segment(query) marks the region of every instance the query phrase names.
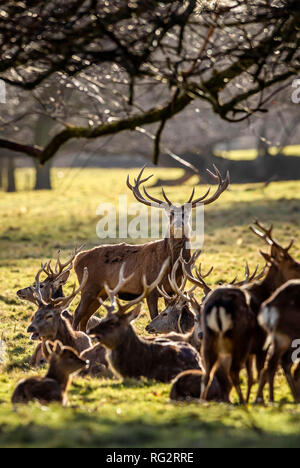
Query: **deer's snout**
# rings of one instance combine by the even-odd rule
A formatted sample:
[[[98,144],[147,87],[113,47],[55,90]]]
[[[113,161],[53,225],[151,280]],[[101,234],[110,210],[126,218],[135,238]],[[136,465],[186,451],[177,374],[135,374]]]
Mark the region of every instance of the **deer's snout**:
[[[30,325],[27,330],[27,333],[31,333],[31,335],[30,339],[34,341],[39,340],[39,334],[35,327],[32,325]]]
[[[155,334],[156,332],[156,330],[149,324],[149,325],[145,327],[147,328],[145,328],[147,332],[151,334]]]
[[[32,333],[36,332],[36,330],[34,326],[32,325],[30,325],[27,329],[27,333]]]
[[[17,295],[20,299],[24,299],[25,297],[24,291],[22,290],[18,290],[20,291],[17,291],[16,295],[17,293]]]

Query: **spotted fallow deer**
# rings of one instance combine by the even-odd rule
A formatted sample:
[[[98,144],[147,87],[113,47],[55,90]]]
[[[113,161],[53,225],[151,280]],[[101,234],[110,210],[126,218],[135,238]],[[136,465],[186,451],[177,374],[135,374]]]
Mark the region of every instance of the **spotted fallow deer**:
[[[108,284],[110,288],[114,288],[118,282],[121,265],[126,262],[126,276],[134,272],[131,280],[124,284],[119,293],[121,299],[128,300],[139,296],[143,290],[142,279],[145,275],[148,283],[154,282],[158,275],[162,264],[167,258],[171,258],[170,272],[182,249],[187,261],[190,257],[190,249],[186,246],[189,242],[187,228],[190,222],[191,210],[200,205],[209,205],[216,201],[228,187],[230,183],[229,172],[224,180],[215,166],[215,174],[209,172],[218,183],[218,188],[213,195],[209,196],[210,190],[202,197],[194,199],[195,189],[185,205],[178,207],[174,206],[163,189],[163,201],[151,196],[144,186],[142,194],[141,188],[151,177],[143,178],[144,167],[132,186],[128,177],[127,184],[136,199],[147,206],[165,210],[169,216],[170,222],[169,234],[163,239],[142,245],[129,245],[125,244],[113,245],[103,245],[89,251],[80,253],[75,259],[74,268],[80,282],[82,278],[84,268],[87,267],[89,271],[89,279],[83,291],[80,303],[75,313],[74,328],[85,331],[88,320],[99,308],[99,297],[104,300],[108,297],[104,285]],[[152,319],[158,315],[158,300],[160,296],[158,290],[153,290],[147,299],[150,315]],[[161,281],[167,292],[172,293],[166,277]],[[188,203],[190,210],[186,209]]]
[[[107,358],[114,373],[123,378],[140,378],[144,377],[163,382],[169,382],[178,374],[187,369],[201,369],[201,358],[195,349],[187,343],[164,340],[148,340],[138,337],[130,323],[139,316],[141,308],[140,302],[159,285],[169,266],[169,259],[164,263],[156,280],[149,286],[144,275],[142,280],[143,290],[141,296],[123,306],[117,296],[122,287],[132,276],[124,278],[125,264],[121,268],[119,281],[117,287],[111,291],[106,284],[106,289],[110,304],[106,305],[107,315],[97,327],[89,332],[90,336],[94,336],[108,349]]]

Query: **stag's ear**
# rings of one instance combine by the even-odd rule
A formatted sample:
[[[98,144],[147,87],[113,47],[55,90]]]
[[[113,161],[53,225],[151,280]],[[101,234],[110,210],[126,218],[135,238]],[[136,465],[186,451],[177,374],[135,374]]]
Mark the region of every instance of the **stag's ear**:
[[[63,344],[59,341],[57,341],[59,340],[55,341],[54,348],[53,352],[54,352],[59,355],[60,354],[62,353],[63,349]]]
[[[70,271],[67,271],[63,273],[58,279],[54,281],[54,283],[57,288],[66,284],[68,280],[70,275]]]
[[[127,314],[125,315],[127,323],[133,322],[132,321],[137,319],[141,311],[142,306],[141,304],[139,305]]]
[[[178,323],[180,331],[184,334],[189,332],[194,327],[195,323],[195,315],[192,313],[186,305],[182,310],[180,314]]]

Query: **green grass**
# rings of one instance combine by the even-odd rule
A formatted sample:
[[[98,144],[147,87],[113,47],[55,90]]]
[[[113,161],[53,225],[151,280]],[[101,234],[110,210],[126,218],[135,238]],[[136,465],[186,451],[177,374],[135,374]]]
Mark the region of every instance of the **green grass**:
[[[92,379],[76,379],[71,391],[69,409],[52,406],[46,408],[36,404],[14,410],[10,403],[11,394],[19,379],[38,373],[28,365],[34,347],[25,331],[35,307],[17,300],[16,290],[31,283],[41,261],[55,256],[58,247],[68,254],[75,244],[86,242],[89,248],[102,242],[96,237],[96,209],[100,202],[117,202],[119,193],[126,194],[126,170],[87,170],[82,172],[66,170],[53,172],[54,191],[39,194],[25,190],[32,175],[32,171],[19,171],[18,176],[19,193],[15,194],[0,193],[0,276],[1,280],[0,303],[0,337],[7,343],[8,363],[0,372],[0,447],[218,447],[296,447],[300,445],[300,408],[292,403],[289,391],[281,374],[276,382],[276,405],[266,407],[238,407],[236,393],[232,392],[233,406],[213,404],[201,405],[196,404],[182,405],[171,404],[168,398],[170,386],[146,381],[104,381]],[[231,280],[238,274],[242,279],[245,259],[254,267],[257,263],[264,264],[257,251],[264,245],[249,232],[248,225],[257,217],[266,223],[275,223],[277,236],[281,242],[288,244],[290,238],[298,236],[300,223],[299,182],[273,183],[264,190],[260,185],[234,186],[214,205],[207,208],[205,230],[206,234],[203,261],[204,268],[214,265],[215,269],[210,280],[211,284]],[[195,181],[191,180],[187,186],[167,188],[173,201],[182,202],[187,198]],[[175,178],[180,174],[175,170],[155,170],[155,176]],[[145,305],[142,316],[136,324],[139,333],[143,333],[148,319]],[[299,252],[295,247],[294,254],[299,259]],[[156,188],[152,193],[160,194]]]
[[[257,149],[247,149],[245,150],[241,150],[223,151],[217,152],[217,155],[230,159],[235,160],[252,160],[256,159],[258,154]],[[300,145],[291,145],[293,146],[288,146],[283,150],[283,154],[287,156],[300,156]],[[278,148],[273,147],[269,150],[271,155],[276,155],[278,152]]]

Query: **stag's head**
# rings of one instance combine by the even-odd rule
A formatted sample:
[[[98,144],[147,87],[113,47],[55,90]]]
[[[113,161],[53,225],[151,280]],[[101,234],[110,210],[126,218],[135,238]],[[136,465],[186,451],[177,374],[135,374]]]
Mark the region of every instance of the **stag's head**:
[[[274,282],[274,286],[276,289],[286,282],[293,279],[300,279],[300,264],[290,255],[290,251],[294,244],[294,240],[291,241],[288,247],[281,246],[273,237],[273,225],[268,229],[263,226],[256,220],[255,227],[253,226],[250,228],[255,235],[264,240],[266,244],[271,247],[269,253],[260,252],[268,263],[269,269],[269,278]]]
[[[230,183],[230,177],[228,172],[224,181],[218,169],[214,165],[215,174],[208,170],[208,172],[218,184],[218,188],[214,194],[210,196],[211,189],[208,190],[202,197],[195,199],[195,188],[194,188],[190,197],[184,205],[176,205],[169,199],[164,189],[162,188],[163,201],[150,195],[144,185],[147,181],[153,177],[152,175],[146,178],[143,178],[145,167],[144,167],[135,181],[134,185],[131,185],[128,175],[127,182],[127,186],[132,192],[137,201],[149,207],[164,209],[168,216],[170,221],[170,233],[171,237],[181,239],[189,237],[191,214],[192,216],[192,210],[201,205],[209,205],[216,201],[228,187]],[[142,186],[143,194],[141,188]]]
[[[85,267],[82,283],[77,290],[75,284],[72,293],[68,296],[53,299],[51,296],[47,302],[46,302],[43,297],[42,291],[40,287],[40,276],[43,271],[43,266],[36,276],[35,289],[35,302],[38,308],[27,331],[32,334],[30,339],[37,340],[43,338],[51,340],[55,339],[59,325],[59,320],[63,317],[63,313],[67,307],[68,308],[75,298],[78,293],[83,289],[87,282],[88,278],[88,271]]]
[[[47,302],[50,298],[54,298],[58,296],[62,296],[62,288],[67,282],[69,278],[71,269],[73,268],[73,262],[76,256],[81,250],[83,247],[82,245],[79,249],[75,249],[72,255],[68,261],[64,263],[61,262],[60,255],[60,251],[58,252],[58,256],[56,264],[53,270],[50,261],[43,266],[43,271],[46,275],[46,277],[40,284],[40,290],[41,290],[43,299]],[[22,289],[17,292],[18,297],[22,300],[25,300],[35,304],[36,302],[35,293],[36,295],[36,288],[34,284],[26,288]]]
[[[126,335],[132,321],[138,317],[141,310],[141,302],[153,291],[159,286],[169,267],[170,259],[168,258],[164,263],[157,278],[152,284],[148,285],[145,275],[142,280],[143,286],[143,291],[141,295],[135,299],[123,305],[118,297],[119,293],[124,286],[126,284],[131,280],[135,273],[126,278],[124,277],[125,264],[122,265],[119,275],[119,281],[117,285],[114,289],[110,289],[106,283],[105,287],[108,298],[108,305],[100,299],[100,303],[106,308],[107,313],[106,317],[102,319],[99,325],[89,331],[88,335],[96,337],[103,345],[110,349],[114,349],[122,343],[126,339]]]
[[[188,279],[187,275],[183,273],[180,286],[177,281],[179,266],[182,269],[181,263],[183,262],[183,251],[180,258],[179,257],[173,266],[171,273],[168,277],[170,287],[173,292],[172,296],[166,292],[163,286],[158,288],[160,295],[165,298],[167,305],[166,309],[153,319],[150,324],[146,327],[146,331],[152,334],[160,333],[161,334],[173,332],[187,333],[192,329],[195,323],[195,312],[191,310],[195,303],[193,293],[197,286],[193,286],[190,290],[186,290],[186,286]],[[191,262],[195,262],[201,252],[193,255]]]

